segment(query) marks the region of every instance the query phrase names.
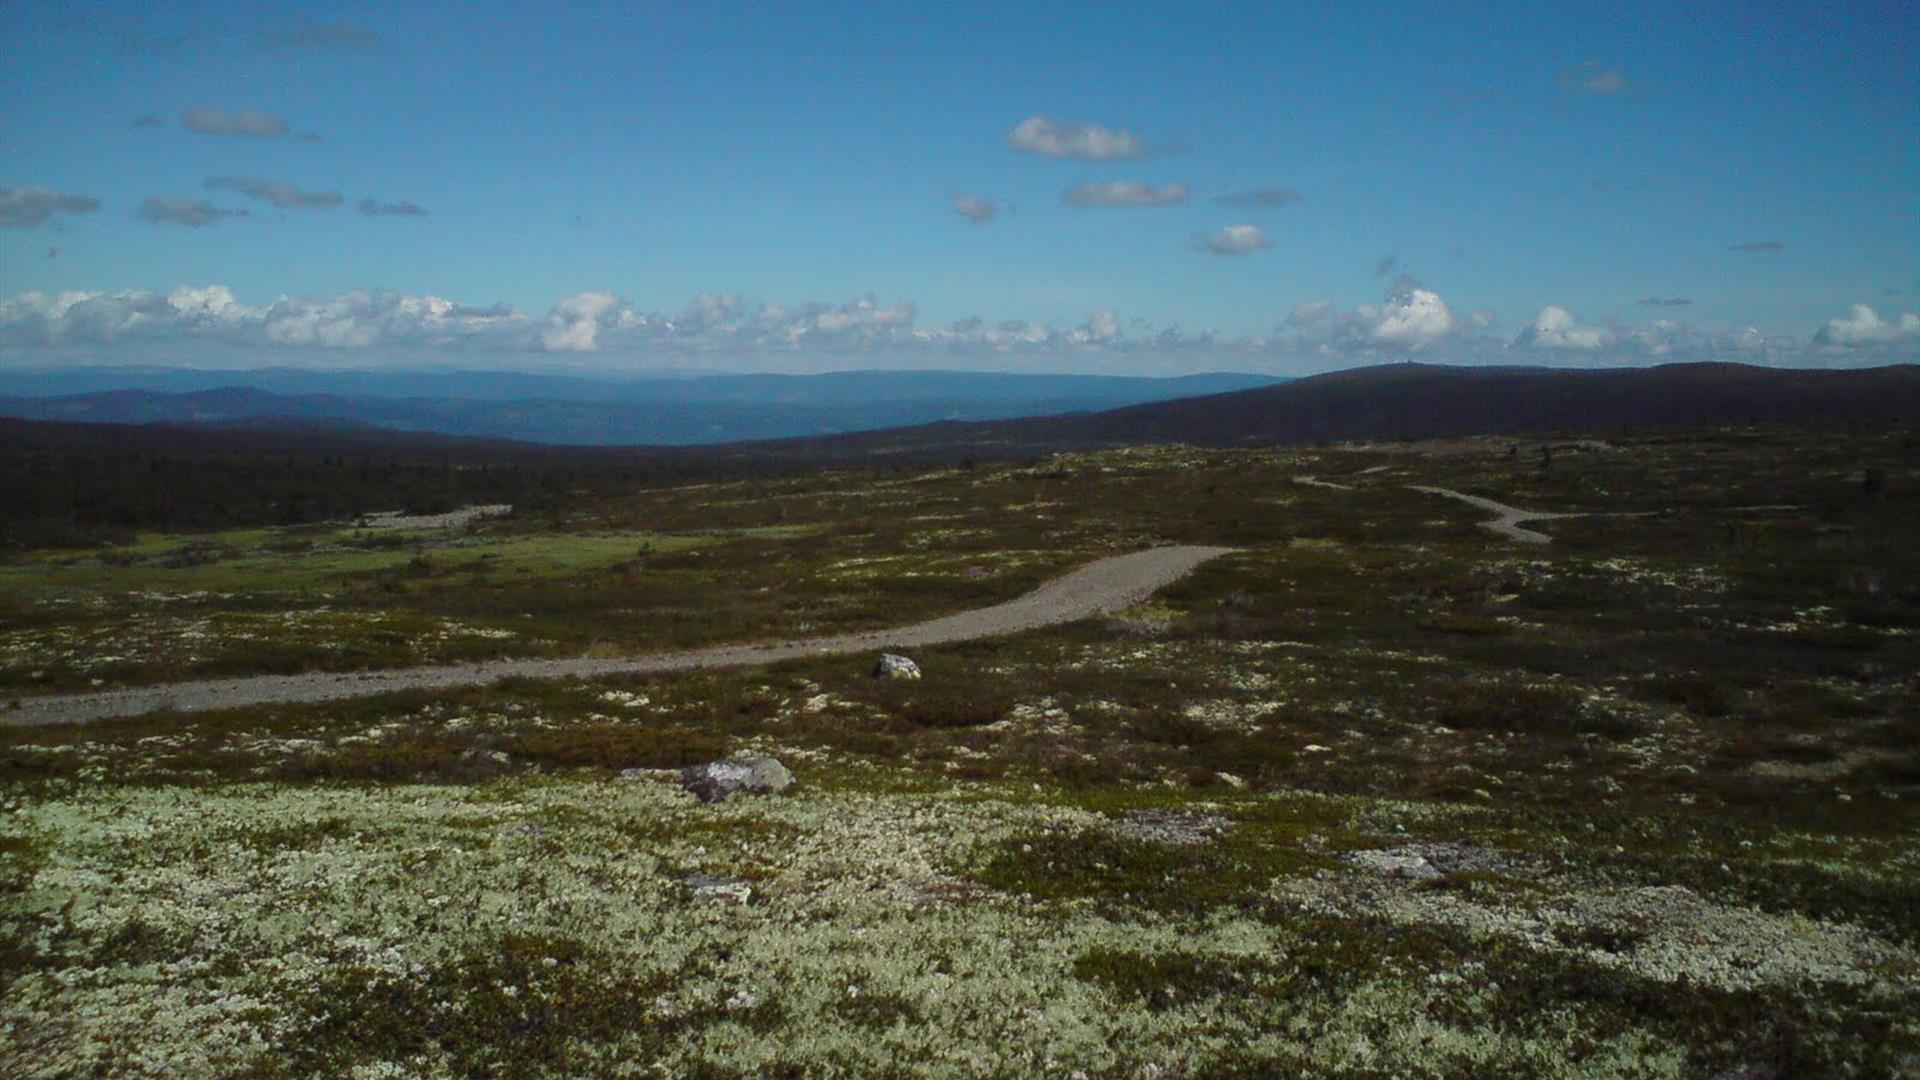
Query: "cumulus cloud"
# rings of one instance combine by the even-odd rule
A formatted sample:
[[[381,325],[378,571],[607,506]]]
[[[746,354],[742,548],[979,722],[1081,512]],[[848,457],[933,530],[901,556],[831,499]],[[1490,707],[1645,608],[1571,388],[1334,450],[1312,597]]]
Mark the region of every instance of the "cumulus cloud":
[[[1039,115],[1020,122],[1007,136],[1008,145],[1015,150],[1050,157],[1097,161],[1144,157],[1148,152],[1146,146],[1128,131],[1111,129],[1095,123],[1062,122]]]
[[[954,197],[951,202],[951,207],[956,214],[974,224],[984,224],[992,221],[997,213],[997,206],[993,200],[978,195],[962,194]]]
[[[1692,305],[1692,299],[1684,297],[1672,297],[1664,298],[1657,296],[1649,296],[1639,300],[1638,303],[1643,306],[1661,307],[1682,306]]]
[[[1191,195],[1189,186],[1185,183],[1159,187],[1130,182],[1111,181],[1082,184],[1068,190],[1063,196],[1063,201],[1069,205],[1079,207],[1153,207],[1185,203]]]
[[[408,344],[441,346],[469,342],[506,344],[516,339],[526,320],[518,311],[507,306],[475,307],[432,295],[419,296],[387,291],[355,291],[327,297],[281,297],[259,314],[253,331],[275,345],[332,348],[359,348]]]
[[[339,206],[344,199],[337,191],[307,191],[288,185],[255,178],[237,177],[214,177],[205,181],[203,187],[207,190],[233,190],[258,200],[267,201],[277,208],[310,208],[329,209]]]
[[[1749,241],[1731,245],[1730,250],[1747,253],[1770,253],[1782,251],[1785,246],[1783,242],[1772,240],[1762,240],[1758,241]]]
[[[1279,208],[1302,200],[1303,196],[1297,190],[1286,187],[1264,187],[1215,196],[1211,201],[1217,205],[1247,208]]]
[[[357,205],[358,212],[366,216],[428,216],[428,210],[408,200],[381,203],[368,196],[362,199]],[[583,223],[583,219],[575,218],[576,222]]]
[[[877,351],[895,357],[917,353],[934,358],[957,348],[990,354],[1068,350],[1072,356],[1092,351],[1133,348],[1121,318],[1111,311],[1097,311],[1079,326],[1064,331],[1020,320],[991,326],[974,317],[943,328],[920,327],[914,304],[862,296],[838,303],[750,303],[733,293],[702,293],[676,315],[649,314],[609,291],[587,291],[559,300],[543,315],[530,315],[507,305],[471,306],[438,296],[371,291],[276,299],[265,305],[247,305],[222,285],[171,291],[28,293],[0,303],[0,345],[10,348],[155,343],[184,339],[243,348],[296,347],[325,349],[462,348],[619,356],[683,357],[690,354],[805,358]],[[1201,339],[1177,336],[1156,338],[1154,348]]]
[[[232,111],[209,107],[194,107],[182,113],[181,124],[189,130],[200,134],[257,137],[276,137],[285,135],[291,130],[287,122],[275,115],[258,109],[244,108]]]
[[[26,187],[14,189],[0,189],[0,227],[30,227],[42,225],[54,214],[74,214],[91,212],[100,206],[99,200],[91,197],[61,193],[44,187]]]
[[[550,351],[586,352],[599,349],[607,333],[627,328],[638,318],[621,298],[609,292],[590,290],[562,300],[550,311],[540,337],[541,346]]]
[[[350,24],[306,24],[289,30],[260,32],[259,41],[265,45],[307,49],[363,52],[376,51],[382,47],[383,39],[378,32],[368,27]]]
[[[1592,62],[1587,62],[1565,73],[1562,80],[1565,86],[1579,93],[1600,96],[1610,96],[1622,93],[1628,89],[1627,81],[1619,71],[1603,68]]]
[[[1069,334],[1069,340],[1075,344],[1105,344],[1118,340],[1123,333],[1117,316],[1111,311],[1099,311],[1092,314],[1088,320]]]
[[[1220,255],[1241,255],[1270,246],[1268,237],[1262,229],[1253,224],[1231,224],[1200,238],[1201,244],[1205,250]]]
[[[418,296],[386,291],[357,291],[322,297],[280,297],[265,306],[244,304],[227,286],[180,287],[171,291],[69,292],[52,295],[30,292],[0,304],[0,342],[13,345],[101,344],[123,339],[197,339],[257,347],[267,345],[351,348],[399,345],[446,345],[476,341],[525,345],[528,319],[508,306],[473,307],[432,295]]]
[[[1411,286],[1391,293],[1385,303],[1377,307],[1363,306],[1357,309],[1367,338],[1375,343],[1407,349],[1423,349],[1443,340],[1459,330],[1460,322],[1446,303],[1436,292],[1421,286]]]
[[[1847,316],[1829,320],[1815,334],[1813,340],[1816,345],[1849,349],[1881,347],[1920,343],[1920,314],[1906,312],[1891,320],[1882,317],[1878,311],[1866,304],[1856,303]]]
[[[1618,335],[1609,328],[1580,324],[1568,310],[1556,305],[1549,305],[1537,313],[1514,339],[1514,346],[1525,348],[1585,350],[1589,351],[1610,347],[1618,341]]]
[[[1460,333],[1465,325],[1437,292],[1404,275],[1395,281],[1380,305],[1361,305],[1349,311],[1341,309],[1328,300],[1318,300],[1295,307],[1283,323],[1284,341],[1291,347],[1330,353],[1418,352],[1434,349]]]

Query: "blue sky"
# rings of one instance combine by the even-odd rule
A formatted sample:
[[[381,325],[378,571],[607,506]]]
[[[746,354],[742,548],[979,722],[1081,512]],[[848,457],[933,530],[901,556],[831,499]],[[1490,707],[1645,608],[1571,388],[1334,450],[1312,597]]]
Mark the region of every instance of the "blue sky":
[[[655,5],[572,11],[529,5],[12,4],[0,9],[0,298],[0,362],[463,363],[795,369],[900,365],[1167,372],[1209,367],[1301,371],[1394,359],[1585,364],[1711,357],[1781,363],[1881,363],[1920,351],[1920,189],[1920,10],[1914,5],[1474,5],[1113,5],[1073,13],[1023,5]],[[1223,205],[1217,197],[1262,189],[1280,206]],[[1044,138],[1014,137],[1037,118]]]

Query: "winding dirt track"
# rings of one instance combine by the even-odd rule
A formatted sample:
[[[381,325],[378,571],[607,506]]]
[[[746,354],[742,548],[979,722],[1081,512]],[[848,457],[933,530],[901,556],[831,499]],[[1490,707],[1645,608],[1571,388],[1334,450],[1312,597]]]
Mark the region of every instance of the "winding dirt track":
[[[1097,560],[1009,602],[896,628],[811,639],[722,646],[621,658],[503,660],[365,672],[262,676],[178,683],[106,692],[24,699],[20,708],[0,713],[0,723],[15,726],[87,722],[162,710],[201,711],[277,703],[326,701],[408,690],[481,685],[508,678],[585,678],[616,674],[666,672],[772,663],[797,658],[930,645],[1005,635],[1130,607],[1205,562],[1235,549],[1170,545]]]
[[[1580,512],[1546,512],[1526,510],[1489,499],[1434,486],[1410,485],[1413,490],[1449,497],[1498,515],[1495,520],[1480,522],[1480,527],[1498,535],[1523,543],[1542,545],[1550,543],[1551,539],[1547,534],[1523,527],[1523,523],[1589,516]]]

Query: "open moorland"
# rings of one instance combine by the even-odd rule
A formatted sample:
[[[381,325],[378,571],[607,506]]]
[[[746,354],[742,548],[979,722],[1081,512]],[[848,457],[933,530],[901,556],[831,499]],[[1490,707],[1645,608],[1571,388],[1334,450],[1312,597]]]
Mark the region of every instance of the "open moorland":
[[[1245,449],[1127,447],[1000,461],[614,483],[599,475],[484,510],[158,529],[138,513],[114,531],[0,555],[0,1068],[17,1076],[1655,1076],[1744,1078],[1920,1075],[1920,433],[1896,424]],[[1006,602],[1095,560],[1168,544],[1229,548],[1130,608],[999,636],[906,648],[923,678],[875,679],[878,650],[684,671],[530,679],[58,723],[51,701],[191,680],[336,673],[503,659],[615,658],[877,631]],[[701,802],[676,770],[742,754],[777,757],[795,779],[784,793]]]

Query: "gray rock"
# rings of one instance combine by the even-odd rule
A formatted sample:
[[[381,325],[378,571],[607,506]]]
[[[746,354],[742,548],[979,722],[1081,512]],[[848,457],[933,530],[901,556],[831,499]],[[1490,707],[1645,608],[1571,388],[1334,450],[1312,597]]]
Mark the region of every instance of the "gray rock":
[[[718,761],[685,768],[680,773],[680,781],[683,787],[704,802],[717,802],[739,793],[768,795],[784,793],[793,782],[792,774],[774,757],[756,756]]]
[[[1392,849],[1374,849],[1350,851],[1340,856],[1341,860],[1355,867],[1392,877],[1414,880],[1429,880],[1440,877],[1442,872],[1417,849],[1410,847]]]
[[[1355,850],[1339,856],[1349,865],[1391,877],[1412,880],[1430,880],[1444,875],[1473,871],[1530,872],[1512,856],[1461,842],[1443,841],[1413,841],[1388,849]]]
[[[880,657],[873,673],[876,678],[887,679],[920,679],[922,675],[919,666],[909,658],[898,654],[883,653]]]
[[[750,901],[752,894],[751,883],[744,879],[708,874],[696,873],[685,876],[682,880],[687,887],[692,898],[698,901],[745,904]]]
[[[1131,838],[1181,846],[1198,846],[1212,843],[1217,836],[1228,828],[1229,820],[1219,815],[1167,810],[1141,810],[1130,810],[1112,825],[1115,832]]]

